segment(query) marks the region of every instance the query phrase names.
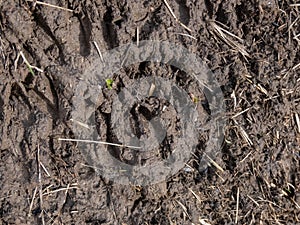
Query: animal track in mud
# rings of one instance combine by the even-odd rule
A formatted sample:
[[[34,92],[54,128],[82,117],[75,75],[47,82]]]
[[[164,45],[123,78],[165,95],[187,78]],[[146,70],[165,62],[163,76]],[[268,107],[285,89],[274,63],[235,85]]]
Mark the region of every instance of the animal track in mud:
[[[141,151],[129,149],[120,149],[117,147],[109,146],[108,149],[113,157],[130,165],[146,165],[162,159],[168,158],[176,145],[178,139],[181,134],[181,125],[180,118],[176,117],[177,113],[173,106],[165,100],[152,97],[144,99],[140,99],[131,106],[129,118],[124,118],[129,121],[132,133],[141,141],[145,140],[154,133],[150,131],[149,121],[153,119],[160,118],[163,122],[164,129],[166,130],[166,134],[157,147],[148,151]],[[158,75],[167,79],[171,79],[187,93],[191,94],[191,102],[195,101],[195,107],[203,118],[203,124],[206,117],[210,114],[209,105],[205,97],[200,88],[195,85],[195,81],[184,72],[174,67],[155,63],[144,62],[137,65],[133,65],[122,69],[118,73],[114,74],[114,82],[115,88],[112,90],[104,90],[103,97],[99,105],[96,118],[99,136],[103,140],[113,143],[118,143],[120,142],[114,133],[115,132],[111,127],[111,105],[114,98],[124,88],[130,87],[135,81],[146,77]],[[162,137],[159,137],[155,140],[158,140]]]
[[[59,51],[59,57],[61,61],[62,64],[66,63],[65,62],[65,57],[62,43],[58,39],[53,33],[51,29],[48,25],[46,19],[37,11],[33,13],[34,19],[34,20],[39,27],[52,39],[54,43],[57,47]]]
[[[79,36],[80,48],[80,54],[85,57],[86,57],[90,54],[91,50],[91,43],[90,43],[92,31],[92,25],[87,13],[83,13],[82,15],[81,13],[77,15],[77,17],[80,23],[80,32]]]
[[[116,28],[114,27],[115,25],[113,22],[113,11],[111,7],[107,7],[107,9],[103,17],[102,27],[103,29],[103,37],[105,41],[111,49],[112,48],[117,47],[119,42],[118,39]]]

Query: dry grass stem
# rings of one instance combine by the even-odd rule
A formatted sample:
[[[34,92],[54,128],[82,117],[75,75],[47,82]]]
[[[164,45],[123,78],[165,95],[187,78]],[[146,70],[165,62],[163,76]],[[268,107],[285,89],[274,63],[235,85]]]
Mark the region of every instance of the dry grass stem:
[[[238,222],[238,218],[239,208],[239,187],[237,190],[237,196],[236,211],[235,224],[239,223]]]
[[[251,145],[252,147],[253,143],[244,129],[240,126],[239,129],[240,127],[241,134],[243,139],[247,142],[250,147]]]
[[[222,40],[233,49],[239,52],[245,57],[251,58],[250,57],[249,53],[246,50],[245,45],[244,47],[241,43],[245,42],[242,39],[235,35],[218,25],[222,23],[211,21],[210,23],[214,30],[214,33]],[[222,26],[224,26],[223,23]],[[234,40],[235,39],[237,40]]]
[[[298,41],[299,45],[300,43],[300,38],[299,40],[300,34],[300,33],[298,34],[297,35],[293,29],[293,32],[294,36],[293,39],[296,39],[294,40]]]
[[[261,199],[256,201],[259,202],[264,202],[277,207],[283,210],[285,209],[282,207],[281,207],[275,203],[271,201],[263,199],[264,198],[258,197]]]
[[[208,155],[204,152],[203,155],[209,159],[207,160],[219,170],[223,173],[224,171],[221,166],[220,166]]]
[[[219,174],[217,173],[219,172],[214,173],[223,181],[221,182],[225,182],[225,179]]]
[[[96,41],[93,41],[93,43],[97,51],[102,62],[103,64],[104,62],[104,60],[101,52],[99,47],[98,46],[98,45]]]
[[[188,188],[188,189],[194,196],[199,202],[200,204],[202,202],[200,198],[192,189]]]
[[[230,96],[232,98],[233,98],[234,103],[234,107],[233,107],[235,111],[237,104],[237,100],[236,95],[234,89],[232,93]]]
[[[77,183],[73,183],[75,184],[68,184],[67,187],[55,189],[50,191],[47,190],[47,192],[42,194],[43,196],[52,194],[62,191],[68,192],[66,191],[73,189],[78,189]]]
[[[50,177],[50,174],[46,168],[41,161],[40,164],[43,170],[44,170],[48,177]]]
[[[76,120],[72,119],[69,120],[85,128],[90,129],[89,125],[86,124]]]
[[[178,19],[172,9],[167,1],[168,0],[163,0],[168,9],[172,16],[176,21],[177,22],[185,29],[189,31],[190,33],[191,31],[191,29],[189,28]]]
[[[35,4],[43,5],[54,8],[67,11],[72,12],[73,12],[73,10],[58,6],[43,2],[39,1],[31,0],[25,0],[28,2],[33,2]]]
[[[63,207],[65,204],[67,200],[68,192],[70,189],[70,184],[68,184],[65,191],[64,199],[61,205],[60,211],[62,211]]]
[[[34,191],[32,199],[30,204],[28,216],[31,216],[31,212],[33,207],[34,202],[38,187],[36,187]]]
[[[256,87],[256,88],[263,93],[268,96],[268,91],[260,84],[254,86]]]
[[[288,29],[291,30],[295,24],[296,24],[300,17],[298,16],[290,25]]]
[[[300,63],[296,65],[291,69],[295,71],[296,70],[299,68],[300,68]]]
[[[212,225],[210,223],[206,222],[206,219],[203,219],[199,218],[199,223],[202,225]]]
[[[250,107],[248,108],[247,109],[240,112],[231,117],[232,119],[235,118],[240,115],[246,112],[250,109]]]
[[[248,195],[246,196],[252,201],[259,207],[261,205],[251,197]]]
[[[198,39],[193,36],[188,34],[182,33],[174,33],[174,34],[183,36],[191,38],[195,40],[196,40]]]
[[[300,209],[300,205],[293,199],[290,200],[295,204],[295,206],[299,209]]]
[[[238,123],[234,120],[233,120],[238,127],[240,131],[240,133],[245,142],[250,146],[254,145],[253,144],[253,143],[246,132],[243,128],[243,127],[238,125]]]
[[[139,47],[139,27],[137,27],[136,32],[137,43],[137,47]]]
[[[295,113],[295,118],[298,129],[298,133],[300,134],[300,122],[298,113]]]
[[[249,152],[245,157],[246,158],[244,158],[239,162],[244,162],[252,153],[253,152]]]
[[[180,201],[176,200],[175,200],[180,207],[181,205],[181,207],[186,215],[187,215],[190,220],[191,218],[189,214],[188,215],[187,209]]]

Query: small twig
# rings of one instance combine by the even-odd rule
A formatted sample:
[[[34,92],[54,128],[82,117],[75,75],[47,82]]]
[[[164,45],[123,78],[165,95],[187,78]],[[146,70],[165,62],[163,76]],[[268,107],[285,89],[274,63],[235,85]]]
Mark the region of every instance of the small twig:
[[[102,62],[104,63],[104,60],[101,52],[99,47],[98,46],[97,42],[95,41],[93,41],[93,45],[94,44],[97,51],[99,55]]]
[[[168,0],[163,0],[169,11],[173,17],[176,21],[177,22],[184,28],[190,32],[191,32],[191,29],[189,28],[178,19],[173,11],[170,6],[168,2],[166,1]]]
[[[58,138],[59,141],[63,141],[80,142],[88,143],[101,144],[115,146],[119,147],[128,148],[137,149],[141,149],[141,147],[133,146],[129,146],[118,144],[106,142],[100,141],[89,140],[77,139],[72,139],[62,138]]]
[[[73,10],[58,6],[43,2],[39,1],[31,0],[25,0],[29,2],[34,2],[34,4],[38,4],[48,6],[54,8],[63,10],[71,12],[73,12]]]
[[[237,200],[236,209],[236,213],[235,224],[239,223],[238,222],[238,218],[239,204],[239,187],[237,190]]]

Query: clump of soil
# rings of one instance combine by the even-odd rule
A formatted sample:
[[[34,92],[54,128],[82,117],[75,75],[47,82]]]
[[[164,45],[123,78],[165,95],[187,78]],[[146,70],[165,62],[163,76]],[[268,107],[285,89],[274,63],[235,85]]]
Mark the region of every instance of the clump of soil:
[[[247,1],[243,0],[217,1],[167,0],[168,5],[178,20],[172,16],[165,1],[103,1],[95,0],[73,1],[48,1],[62,9],[27,1],[0,1],[0,81],[0,159],[0,224],[203,224],[300,224],[299,210],[300,206],[300,121],[300,43],[299,6],[291,1]],[[166,40],[183,46],[199,56],[212,71],[211,75],[219,82],[225,98],[227,123],[223,131],[225,138],[218,158],[205,170],[200,170],[199,166],[203,153],[201,146],[205,145],[206,134],[199,135],[199,147],[183,169],[163,182],[149,186],[119,185],[98,174],[95,168],[89,164],[74,142],[61,142],[59,138],[75,138],[71,119],[72,101],[76,86],[84,73],[99,56],[96,46],[103,52],[118,46],[136,41],[138,36],[140,40]],[[190,96],[198,112],[209,115],[209,106],[201,92],[188,75],[167,65],[142,63],[125,69],[116,75],[112,90],[103,87],[101,101],[97,113],[99,138],[106,141],[113,140],[113,136],[109,136],[109,121],[113,96],[135,79],[156,74],[176,81]],[[176,121],[175,112],[167,102],[157,103],[159,99],[149,98],[132,107],[132,127],[137,136],[147,135],[148,129],[147,121],[155,116],[165,104],[169,113],[164,116],[170,127],[167,138],[156,158],[152,153],[145,153],[142,161],[135,160],[128,151],[122,152],[110,150],[115,157],[128,163],[148,163],[168,156],[172,150],[172,138],[176,139]]]

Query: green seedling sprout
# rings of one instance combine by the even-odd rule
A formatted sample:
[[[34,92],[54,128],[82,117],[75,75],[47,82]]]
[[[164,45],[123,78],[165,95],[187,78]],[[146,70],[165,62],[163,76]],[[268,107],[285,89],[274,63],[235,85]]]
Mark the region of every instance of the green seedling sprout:
[[[26,58],[22,51],[21,50],[17,58],[17,62],[18,60],[20,55],[22,58],[29,70],[32,75],[35,76],[35,74],[33,70],[34,69],[35,69],[40,72],[43,72],[43,70],[37,67],[31,65]]]
[[[25,62],[25,63],[29,70],[32,75],[35,76],[35,74],[30,64],[29,64]]]
[[[190,95],[192,99],[193,103],[198,104],[199,102],[199,98],[195,96],[195,95],[191,93]]]
[[[107,88],[110,90],[112,89],[113,81],[113,79],[109,79],[111,78],[105,80]]]

